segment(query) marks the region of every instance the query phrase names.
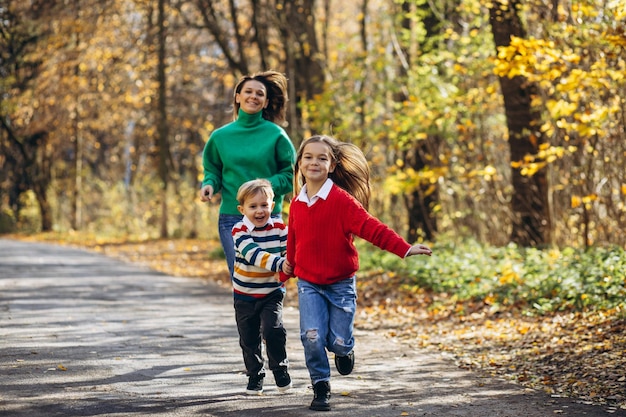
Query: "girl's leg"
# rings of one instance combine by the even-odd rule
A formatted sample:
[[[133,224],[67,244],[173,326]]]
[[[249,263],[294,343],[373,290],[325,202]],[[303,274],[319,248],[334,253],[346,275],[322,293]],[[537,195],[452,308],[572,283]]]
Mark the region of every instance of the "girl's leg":
[[[328,286],[326,292],[329,305],[329,322],[328,349],[339,356],[346,356],[353,350],[355,342],[353,335],[357,296],[356,289],[356,278],[352,277]]]
[[[288,362],[286,348],[286,330],[283,325],[283,319],[282,319],[284,292],[280,291],[276,291],[268,296],[266,300],[263,300],[263,306],[260,312],[263,337],[266,342],[269,370],[276,371],[282,369],[287,370],[288,366]]]
[[[327,301],[323,293],[324,288],[300,279],[298,282],[298,289],[300,320],[300,336],[304,349],[306,365],[313,385],[321,381],[329,381],[331,376],[329,363],[326,351],[326,343],[328,334],[329,320]]]
[[[219,214],[218,227],[220,240],[224,251],[231,278],[232,278],[234,269],[235,252],[233,239],[232,236],[232,227],[244,217],[241,215],[233,215]]]
[[[260,316],[256,308],[256,303],[247,301],[235,300],[234,302],[237,326],[239,334],[239,341],[243,356],[247,376],[254,376],[264,374],[264,363],[261,351]]]

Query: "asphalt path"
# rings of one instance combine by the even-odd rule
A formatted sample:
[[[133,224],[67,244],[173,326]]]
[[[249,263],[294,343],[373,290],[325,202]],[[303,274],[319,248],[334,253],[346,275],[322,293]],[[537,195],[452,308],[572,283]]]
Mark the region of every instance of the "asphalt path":
[[[270,375],[266,378],[264,396],[245,396],[246,378],[235,325],[231,294],[209,282],[195,278],[171,277],[137,265],[125,263],[91,252],[59,246],[0,239],[0,416],[12,417],[99,416],[227,416],[247,417],[268,416],[349,416],[353,417],[424,416],[504,417],[591,416],[626,415],[626,411],[591,405],[528,390],[503,380],[485,378],[457,367],[450,359],[436,353],[416,350],[376,332],[356,331],[356,367],[350,376],[341,376],[333,370],[331,412],[308,411],[312,395],[298,334],[298,310],[289,307],[285,312],[293,389],[284,394],[278,392]]]

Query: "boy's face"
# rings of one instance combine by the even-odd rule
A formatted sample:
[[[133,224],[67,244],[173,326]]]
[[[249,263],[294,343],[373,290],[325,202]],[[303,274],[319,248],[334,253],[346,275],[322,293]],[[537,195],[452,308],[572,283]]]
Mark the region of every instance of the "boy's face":
[[[274,202],[262,192],[255,193],[257,194],[247,197],[243,205],[238,205],[238,211],[245,216],[257,227],[264,227],[268,222],[274,207]]]

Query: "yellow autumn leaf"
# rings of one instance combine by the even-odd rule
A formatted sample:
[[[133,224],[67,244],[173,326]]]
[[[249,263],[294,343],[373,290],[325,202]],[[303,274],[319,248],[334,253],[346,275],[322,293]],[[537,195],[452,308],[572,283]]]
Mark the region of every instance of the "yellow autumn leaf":
[[[596,194],[595,193],[583,197],[582,200],[583,203],[588,204],[594,201],[598,198]]]
[[[550,112],[553,118],[557,119],[563,117],[569,116],[573,114],[578,108],[578,104],[561,100],[548,100],[546,106]]]
[[[484,303],[488,305],[493,305],[496,301],[496,297],[492,294],[488,294],[484,299]]]
[[[57,367],[58,370],[63,371],[67,371],[67,368],[61,364],[60,363]]]

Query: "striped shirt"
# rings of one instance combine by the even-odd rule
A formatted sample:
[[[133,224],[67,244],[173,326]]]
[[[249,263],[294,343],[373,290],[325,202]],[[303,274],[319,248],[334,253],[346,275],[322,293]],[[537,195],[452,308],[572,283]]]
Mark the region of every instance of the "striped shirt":
[[[287,226],[279,219],[272,217],[264,227],[256,227],[244,215],[243,220],[234,225],[232,230],[235,252],[234,272],[232,279],[234,297],[238,299],[253,301],[264,297],[277,290],[285,291],[284,286],[276,277],[277,272],[281,271],[285,258],[287,235]]]

